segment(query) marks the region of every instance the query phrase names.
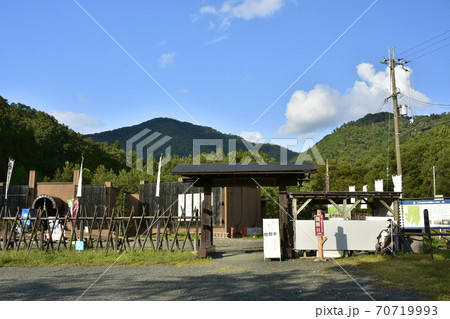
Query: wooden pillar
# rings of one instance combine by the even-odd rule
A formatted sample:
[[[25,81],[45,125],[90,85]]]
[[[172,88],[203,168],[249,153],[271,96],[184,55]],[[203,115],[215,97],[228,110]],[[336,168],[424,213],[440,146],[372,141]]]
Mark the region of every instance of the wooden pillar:
[[[29,191],[27,203],[30,209],[34,200],[37,196],[37,178],[36,171],[34,170],[30,170],[29,173],[29,184],[28,182]]]
[[[282,184],[279,184],[279,189],[280,195],[279,193],[280,216],[280,232],[281,252],[282,258],[292,258],[292,244],[293,244],[291,236],[292,232],[290,230],[290,224],[289,220],[288,211],[287,194],[281,192],[286,192],[286,185]]]
[[[345,220],[352,219],[348,217],[347,199],[344,199],[343,202],[343,219]]]
[[[214,252],[213,239],[213,225],[212,210],[211,193],[212,189],[211,184],[206,184],[204,187],[204,200],[202,213],[201,218],[201,240],[200,247],[198,250],[198,255],[202,257],[206,257],[209,252]]]
[[[394,199],[393,202],[394,218],[395,221],[398,225],[399,223],[399,211],[400,207],[399,205],[399,201],[398,199]]]
[[[3,240],[2,245],[3,243],[3,249],[5,252],[8,248],[8,244],[10,242],[6,239],[8,239],[8,220],[5,219],[4,221],[4,225]]]
[[[319,236],[318,237],[318,258],[322,259],[323,257],[323,246],[326,241],[327,241],[327,237]],[[317,211],[317,215],[322,215],[322,210],[320,209],[318,210]]]

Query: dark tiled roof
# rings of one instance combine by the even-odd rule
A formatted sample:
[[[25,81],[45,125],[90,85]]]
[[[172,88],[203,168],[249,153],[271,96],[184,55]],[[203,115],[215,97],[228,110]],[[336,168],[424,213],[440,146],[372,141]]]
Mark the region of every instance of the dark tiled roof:
[[[239,164],[241,163],[233,164],[224,163],[214,164],[180,164],[176,166],[172,172],[173,174],[182,175],[184,174],[189,175],[201,175],[218,174],[223,175],[229,174],[233,175],[248,174],[296,174],[306,172],[304,171],[311,172],[318,170],[316,166],[313,162],[304,162],[300,164],[290,163],[285,164],[283,163],[275,163],[272,162],[263,164],[257,163]]]

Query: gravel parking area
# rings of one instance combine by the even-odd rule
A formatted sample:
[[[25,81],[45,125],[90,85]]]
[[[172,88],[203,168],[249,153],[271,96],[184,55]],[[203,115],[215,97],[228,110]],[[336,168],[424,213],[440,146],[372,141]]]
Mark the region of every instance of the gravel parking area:
[[[358,301],[383,300],[424,300],[418,293],[408,290],[392,290],[379,287],[369,277],[359,274],[353,274],[355,281],[333,261],[315,261],[309,258],[301,258],[283,261],[271,260],[264,262],[262,240],[245,240],[215,239],[216,251],[214,259],[210,264],[183,267],[165,266],[132,267],[124,266],[113,266],[109,268],[104,266],[88,267],[15,268],[0,268],[0,300],[46,300],[50,301],[63,300],[67,301],[80,300],[126,300],[130,301],[139,300],[145,301],[154,300],[213,300],[217,301],[236,300],[297,300],[320,301],[324,300],[339,301],[360,300]]]

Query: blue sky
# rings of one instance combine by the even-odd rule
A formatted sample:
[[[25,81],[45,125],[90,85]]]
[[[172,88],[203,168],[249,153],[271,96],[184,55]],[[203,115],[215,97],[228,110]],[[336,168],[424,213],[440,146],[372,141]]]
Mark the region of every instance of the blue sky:
[[[410,60],[408,73],[398,69],[398,88],[405,94],[400,103],[410,105],[410,115],[448,112],[448,106],[419,103],[409,98],[435,104],[450,104],[449,81],[450,61],[450,2],[446,0],[421,1],[417,0],[330,0],[324,1],[280,0],[160,1],[88,0],[4,1],[0,3],[1,16],[0,23],[0,95],[12,102],[20,102],[52,114],[61,122],[82,133],[91,133],[137,124],[156,117],[167,117],[213,127],[223,132],[252,137],[263,137],[270,141],[283,138],[298,139],[298,146],[291,149],[301,148],[304,138],[311,138],[317,141],[343,123],[379,111],[392,110],[392,102],[383,105],[383,101],[389,94],[389,77],[385,65],[378,63],[388,56],[388,46],[396,47],[397,56]]]

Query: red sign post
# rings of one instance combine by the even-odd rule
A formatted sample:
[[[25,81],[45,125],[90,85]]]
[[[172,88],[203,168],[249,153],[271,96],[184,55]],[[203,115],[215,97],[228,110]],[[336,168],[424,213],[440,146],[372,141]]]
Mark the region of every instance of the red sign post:
[[[322,236],[324,236],[324,215],[323,217],[322,212],[320,209],[317,211],[317,215],[314,216],[314,220],[315,234],[318,238],[318,256],[319,258],[323,258],[323,246],[327,239],[327,238]]]
[[[315,236],[324,236],[324,216],[320,214],[321,215],[316,215],[314,216],[315,232]]]

